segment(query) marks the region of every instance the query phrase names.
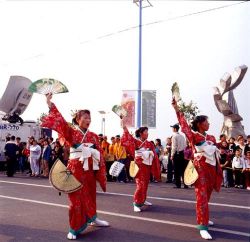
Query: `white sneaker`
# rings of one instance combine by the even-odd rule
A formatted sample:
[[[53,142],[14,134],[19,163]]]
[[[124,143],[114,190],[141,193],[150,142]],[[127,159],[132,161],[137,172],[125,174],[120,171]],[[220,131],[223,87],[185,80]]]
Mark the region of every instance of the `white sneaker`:
[[[247,187],[247,190],[250,190],[250,187]]]
[[[104,227],[108,227],[109,225],[109,223],[107,221],[101,220],[97,218],[96,218],[93,223],[92,221],[90,225],[93,226]]]
[[[212,236],[209,234],[207,230],[200,230],[200,234],[202,238],[208,240],[212,240]]]
[[[209,227],[210,226],[214,226],[214,222],[210,220],[208,222]]]
[[[141,209],[138,207],[134,205],[134,212],[141,212]]]
[[[73,235],[70,231],[67,235],[67,239],[72,240],[76,240],[76,235]]]
[[[147,201],[145,201],[144,204],[146,206],[152,206],[152,203],[151,203]]]

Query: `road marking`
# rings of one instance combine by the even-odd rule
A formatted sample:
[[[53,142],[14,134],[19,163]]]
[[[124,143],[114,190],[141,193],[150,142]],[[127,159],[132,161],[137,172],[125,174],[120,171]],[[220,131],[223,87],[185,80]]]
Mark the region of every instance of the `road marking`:
[[[54,188],[50,185],[44,185],[29,183],[22,183],[18,182],[8,181],[0,180],[0,183],[2,183],[15,184],[19,185],[34,186],[39,187],[50,188]]]
[[[97,210],[97,213],[113,216],[118,217],[126,218],[144,221],[158,223],[171,225],[185,227],[192,228],[196,228],[196,225],[171,221],[142,217],[124,214],[111,212],[99,210]],[[54,203],[45,202],[41,201],[34,200],[8,196],[0,195],[0,198],[9,199],[19,201],[29,202],[32,203],[46,205],[50,206],[67,208],[69,207],[66,205]],[[209,230],[226,233],[229,234],[238,235],[246,237],[249,237],[250,235],[249,233],[224,229],[214,228],[209,228]]]
[[[180,202],[187,203],[196,204],[196,201],[192,200],[178,199],[171,198],[157,197],[151,196],[147,196],[147,198],[157,200],[169,201],[176,202]],[[0,183],[5,183],[21,185],[32,186],[48,188],[53,188],[52,186],[48,185],[44,185],[29,183],[24,183],[8,181],[0,180]],[[215,203],[211,202],[208,204],[214,206],[227,207],[234,208],[245,209],[250,210],[250,206],[244,206],[231,204],[227,204]],[[99,194],[107,195],[124,196],[129,197],[133,197],[133,195],[129,194],[122,193],[104,192],[96,192]]]

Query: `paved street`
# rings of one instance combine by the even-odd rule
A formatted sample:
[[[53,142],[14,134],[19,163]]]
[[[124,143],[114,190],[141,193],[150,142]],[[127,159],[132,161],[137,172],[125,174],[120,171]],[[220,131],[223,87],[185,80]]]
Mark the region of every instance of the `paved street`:
[[[152,183],[150,184],[148,201],[152,202],[153,206],[146,209],[141,213],[137,214],[132,211],[132,195],[135,188],[135,183],[108,183],[108,190],[106,194],[100,192],[99,185],[97,199],[99,217],[110,222],[111,226],[107,228],[98,228],[88,227],[86,231],[79,237],[78,241],[127,242],[135,241],[138,242],[165,242],[204,241],[200,237],[196,229],[194,188],[184,189],[173,189],[173,184],[159,183]],[[0,242],[15,241],[21,242],[24,241],[67,241],[66,236],[68,229],[67,195],[59,196],[57,191],[51,187],[48,180],[41,178],[31,178],[25,175],[18,174],[13,178],[9,178],[0,172]],[[212,199],[210,204],[211,218],[216,224],[209,230],[216,241],[234,242],[239,241],[249,241],[250,215],[250,192],[246,190],[242,190],[233,188],[228,189],[222,188],[221,193],[213,193]]]

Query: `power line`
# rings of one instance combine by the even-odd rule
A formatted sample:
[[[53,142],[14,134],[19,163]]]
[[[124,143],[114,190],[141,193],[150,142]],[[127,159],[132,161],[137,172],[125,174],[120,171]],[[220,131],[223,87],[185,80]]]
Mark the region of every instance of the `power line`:
[[[228,5],[226,5],[218,7],[207,9],[195,12],[172,17],[165,19],[152,22],[143,24],[142,26],[148,26],[163,23],[176,20],[179,19],[192,16],[210,12],[223,9],[226,8],[232,7],[237,5],[246,3],[249,1],[243,1],[235,3]],[[106,38],[132,30],[139,28],[139,24],[135,26],[129,27],[121,30],[105,34],[97,37],[93,39],[86,40],[79,43],[77,44],[81,45],[93,42],[94,41]],[[24,59],[21,61],[27,61],[45,56],[47,54],[41,53],[40,53]],[[61,50],[66,47],[62,47],[64,48],[62,48],[56,50]]]

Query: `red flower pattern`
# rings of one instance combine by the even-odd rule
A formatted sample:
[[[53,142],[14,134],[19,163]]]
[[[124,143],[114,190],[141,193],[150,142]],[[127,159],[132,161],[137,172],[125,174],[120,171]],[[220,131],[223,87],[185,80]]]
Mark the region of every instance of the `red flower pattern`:
[[[79,233],[85,228],[87,224],[91,219],[95,219],[96,213],[96,181],[98,181],[103,191],[106,191],[106,173],[105,162],[103,158],[102,150],[99,144],[98,137],[95,133],[88,131],[83,141],[83,134],[77,129],[67,123],[63,117],[54,104],[52,104],[49,114],[43,118],[42,122],[42,126],[52,129],[58,132],[60,138],[64,140],[67,144],[67,145],[71,146],[82,143],[93,143],[100,152],[101,153],[100,160],[99,171],[93,171],[93,163],[92,158],[89,158],[89,170],[84,170],[81,162],[77,159],[70,159],[68,164],[68,168],[73,174],[83,185],[81,189],[75,192],[68,194],[69,199],[70,203],[69,210],[69,216],[70,230],[72,233],[77,235]]]
[[[201,225],[207,227],[209,219],[209,209],[208,204],[213,190],[219,191],[221,186],[222,180],[222,171],[219,165],[213,166],[205,162],[206,158],[201,155],[194,158],[194,166],[196,167],[199,177],[195,183],[196,203],[196,209],[197,221],[198,225]],[[182,131],[186,136],[189,141],[192,145],[195,145],[205,141],[211,141],[216,145],[216,140],[214,136],[210,135],[205,136],[197,132],[192,131],[186,120],[184,116],[181,112],[177,112],[177,117]]]

